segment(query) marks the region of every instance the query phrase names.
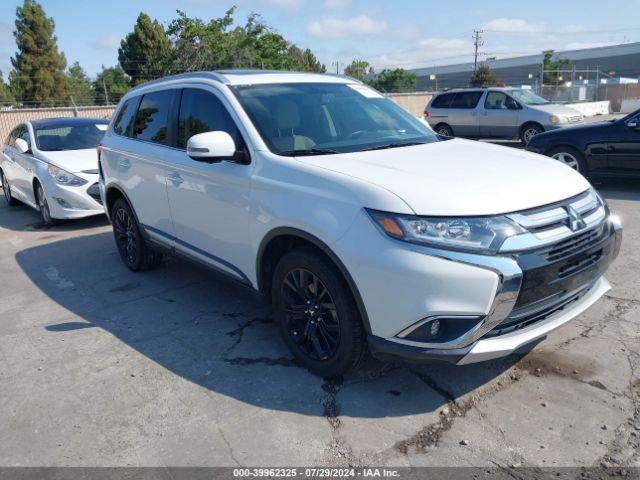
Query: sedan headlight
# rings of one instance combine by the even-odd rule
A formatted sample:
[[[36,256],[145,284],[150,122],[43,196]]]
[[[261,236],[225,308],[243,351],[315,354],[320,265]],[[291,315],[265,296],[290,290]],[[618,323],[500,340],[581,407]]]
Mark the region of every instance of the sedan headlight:
[[[48,171],[56,183],[67,186],[80,186],[86,184],[87,180],[74,175],[71,173],[64,170],[53,165],[49,164],[48,167]]]
[[[495,254],[507,237],[527,232],[522,227],[503,216],[479,217],[427,217],[395,214],[371,210],[366,210],[383,232],[394,238],[405,241],[440,248],[460,250],[482,253]]]

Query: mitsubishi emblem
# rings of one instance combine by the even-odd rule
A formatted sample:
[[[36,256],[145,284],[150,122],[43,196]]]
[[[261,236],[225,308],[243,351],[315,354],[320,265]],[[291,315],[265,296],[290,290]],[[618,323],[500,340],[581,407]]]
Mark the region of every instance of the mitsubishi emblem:
[[[568,214],[569,218],[569,228],[574,232],[586,227],[586,224],[578,211],[577,211],[571,206],[566,206],[565,208]]]

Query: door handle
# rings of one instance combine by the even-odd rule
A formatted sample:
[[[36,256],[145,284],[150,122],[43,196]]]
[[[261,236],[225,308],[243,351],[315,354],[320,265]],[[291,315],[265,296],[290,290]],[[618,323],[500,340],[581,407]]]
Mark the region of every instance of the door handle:
[[[121,158],[119,161],[119,166],[125,169],[127,169],[131,167],[131,163],[129,159],[125,158]]]
[[[167,179],[173,183],[178,185],[184,182],[183,178],[181,177],[179,173],[175,172],[167,176]]]

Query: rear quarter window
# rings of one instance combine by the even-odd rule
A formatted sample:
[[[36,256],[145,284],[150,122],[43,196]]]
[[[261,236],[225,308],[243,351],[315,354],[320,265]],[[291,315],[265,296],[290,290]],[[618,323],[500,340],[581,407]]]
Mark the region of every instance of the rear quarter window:
[[[442,94],[436,97],[432,102],[430,106],[432,108],[448,108],[454,95],[455,94],[449,93],[445,94]]]

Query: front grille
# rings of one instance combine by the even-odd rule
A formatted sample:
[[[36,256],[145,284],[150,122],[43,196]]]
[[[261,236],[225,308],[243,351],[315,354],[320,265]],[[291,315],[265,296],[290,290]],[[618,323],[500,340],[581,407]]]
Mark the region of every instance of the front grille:
[[[503,335],[529,326],[546,319],[563,310],[584,296],[590,290],[591,285],[575,293],[563,297],[555,296],[549,300],[539,302],[538,306],[531,306],[515,310],[504,320],[485,335],[485,338]]]
[[[558,242],[543,250],[546,259],[551,262],[558,261],[568,258],[578,253],[592,245],[602,238],[604,230],[604,224],[603,224],[596,228],[585,232],[579,233],[573,236]]]
[[[100,194],[99,188],[99,184],[97,183],[93,183],[87,190],[88,195],[92,197],[95,201],[101,205],[102,205],[102,200]]]

